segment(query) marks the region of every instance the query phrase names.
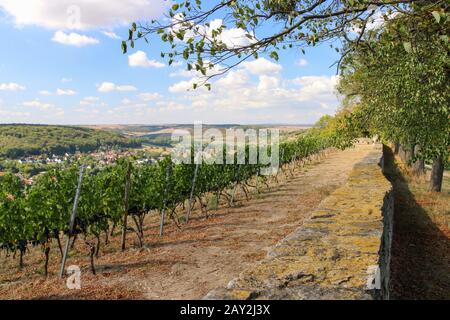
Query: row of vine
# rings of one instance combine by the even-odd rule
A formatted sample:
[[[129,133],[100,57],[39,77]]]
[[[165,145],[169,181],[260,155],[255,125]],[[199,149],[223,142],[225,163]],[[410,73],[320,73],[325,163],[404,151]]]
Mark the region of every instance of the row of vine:
[[[94,256],[98,256],[100,245],[100,235],[105,234],[105,245],[117,226],[124,226],[124,211],[130,218],[140,246],[144,244],[144,219],[147,214],[152,212],[160,214],[163,220],[166,216],[178,225],[182,219],[187,224],[191,207],[195,201],[200,204],[201,210],[207,215],[207,210],[204,200],[205,195],[215,194],[217,202],[224,197],[230,205],[233,201],[234,191],[238,184],[247,196],[251,178],[257,176],[256,180],[266,184],[267,177],[259,174],[263,165],[256,164],[222,164],[174,164],[170,156],[154,164],[140,164],[129,157],[120,159],[113,165],[102,167],[88,167],[83,178],[77,212],[72,231],[69,230],[69,220],[73,204],[79,176],[78,165],[72,165],[62,170],[54,169],[39,175],[31,186],[24,184],[19,177],[13,174],[7,174],[0,179],[0,247],[8,253],[19,254],[19,266],[23,268],[23,257],[30,246],[42,246],[45,258],[45,275],[47,271],[51,241],[56,241],[62,257],[63,253],[61,235],[69,235],[75,240],[80,234],[90,249],[91,267],[94,274]],[[309,157],[330,146],[330,140],[319,135],[307,134],[296,140],[280,143],[280,166]],[[186,202],[190,202],[187,215],[180,218],[177,214],[177,208],[186,207]],[[127,179],[129,179],[128,199],[124,202]],[[164,223],[162,219],[161,234]],[[247,148],[246,160],[249,157]]]

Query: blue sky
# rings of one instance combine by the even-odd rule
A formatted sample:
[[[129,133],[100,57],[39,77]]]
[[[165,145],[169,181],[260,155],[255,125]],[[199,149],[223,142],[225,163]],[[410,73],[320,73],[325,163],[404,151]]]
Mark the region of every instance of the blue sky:
[[[306,50],[306,55],[302,55],[296,50],[280,52],[280,61],[276,62],[266,57],[244,63],[224,76],[213,81],[211,93],[205,90],[187,91],[196,75],[185,71],[186,64],[170,66],[158,56],[162,45],[159,41],[152,41],[151,47],[142,40],[124,56],[120,49],[120,38],[126,38],[129,24],[133,21],[160,17],[168,1],[156,0],[100,0],[96,1],[78,0],[0,0],[0,34],[3,48],[0,52],[0,123],[99,124],[140,124],[191,123],[198,120],[207,123],[312,123],[325,114],[333,114],[339,104],[334,91],[336,69],[329,66],[339,58],[335,51],[326,45]],[[71,20],[74,16],[78,19],[75,23]]]

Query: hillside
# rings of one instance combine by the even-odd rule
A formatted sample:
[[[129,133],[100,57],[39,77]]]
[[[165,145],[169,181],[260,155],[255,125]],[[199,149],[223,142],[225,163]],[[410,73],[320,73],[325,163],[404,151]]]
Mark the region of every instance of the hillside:
[[[32,155],[51,154],[61,155],[65,153],[73,153],[77,151],[84,152],[88,152],[97,150],[103,147],[140,147],[140,142],[132,139],[126,138],[121,135],[107,131],[85,128],[66,126],[35,125],[9,124],[7,125],[0,125],[0,157],[13,158]]]
[[[169,148],[173,146],[172,135],[175,130],[184,130],[193,134],[194,128],[193,124],[163,124],[161,125],[92,125],[82,126],[91,129],[104,130],[123,135],[127,137],[139,139],[143,144],[158,147],[164,147]],[[298,132],[303,131],[312,127],[312,125],[302,124],[293,125],[283,124],[265,124],[253,125],[231,124],[202,124],[202,130],[217,129],[222,133],[225,138],[227,129],[233,129],[237,130],[240,129],[244,130],[253,129],[257,130],[261,129],[274,128],[279,130],[282,137],[282,139],[288,137],[296,137]]]

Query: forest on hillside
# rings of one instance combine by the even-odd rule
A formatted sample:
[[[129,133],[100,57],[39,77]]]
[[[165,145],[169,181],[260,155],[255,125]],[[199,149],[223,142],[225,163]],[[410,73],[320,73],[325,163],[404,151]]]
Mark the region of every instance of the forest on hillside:
[[[112,148],[131,147],[140,147],[141,143],[137,140],[130,139],[117,134],[105,131],[76,127],[67,126],[33,125],[24,125],[12,124],[10,125],[0,125],[0,157],[11,158],[51,154],[62,155],[66,153],[85,152],[90,152],[104,148],[108,149]]]

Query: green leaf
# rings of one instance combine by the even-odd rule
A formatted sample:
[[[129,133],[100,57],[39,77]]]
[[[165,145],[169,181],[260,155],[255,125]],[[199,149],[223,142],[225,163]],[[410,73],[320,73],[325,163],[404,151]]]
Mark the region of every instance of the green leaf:
[[[278,53],[276,51],[272,51],[270,54],[270,57],[275,60],[278,61],[279,59]]]
[[[437,11],[433,11],[432,14],[434,17],[437,23],[440,23],[441,17],[440,13]]]
[[[412,51],[412,47],[410,42],[403,42],[403,44],[405,51],[407,51],[409,53],[413,52]]]

